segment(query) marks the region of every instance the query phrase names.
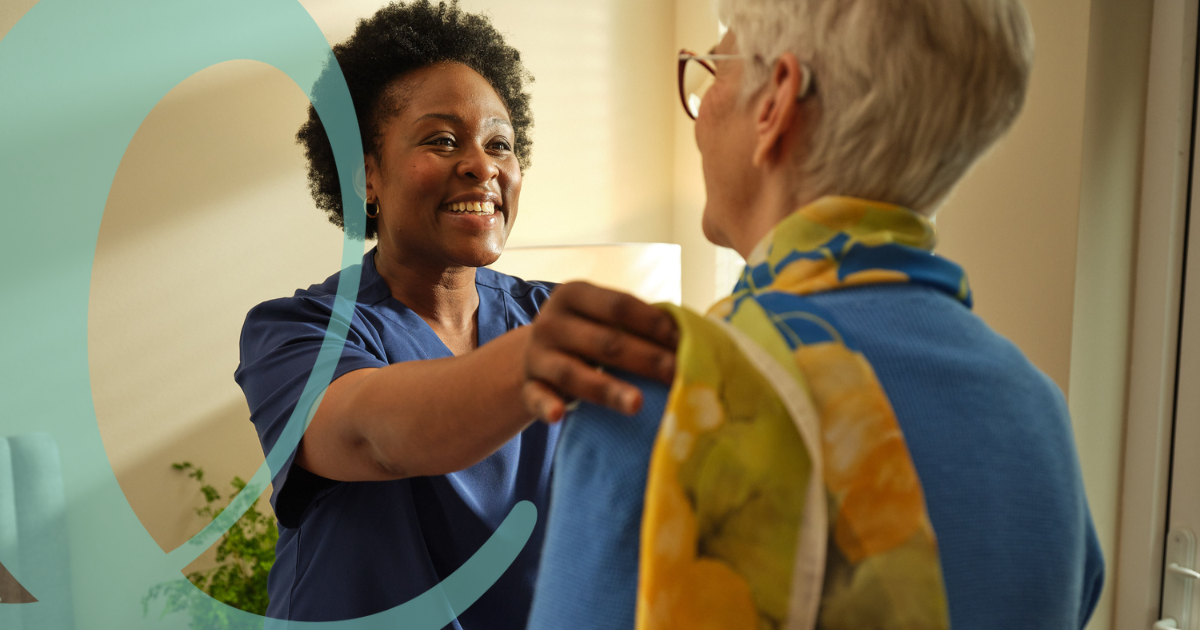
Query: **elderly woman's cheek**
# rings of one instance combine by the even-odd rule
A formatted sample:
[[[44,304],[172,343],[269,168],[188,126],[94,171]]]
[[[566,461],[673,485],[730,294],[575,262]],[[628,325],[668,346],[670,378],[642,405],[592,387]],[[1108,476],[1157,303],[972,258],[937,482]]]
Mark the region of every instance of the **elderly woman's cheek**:
[[[723,146],[723,138],[729,134],[722,134],[722,128],[729,122],[722,117],[722,105],[720,101],[715,89],[708,92],[702,101],[694,126],[694,135],[697,147],[704,161],[714,165],[730,147]]]

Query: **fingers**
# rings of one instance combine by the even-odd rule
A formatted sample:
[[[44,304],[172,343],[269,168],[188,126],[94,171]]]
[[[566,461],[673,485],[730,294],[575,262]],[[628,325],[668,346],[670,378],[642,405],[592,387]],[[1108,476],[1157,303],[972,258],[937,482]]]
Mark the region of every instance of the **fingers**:
[[[578,357],[584,361],[601,364],[630,372],[670,384],[674,378],[675,366],[675,356],[673,350],[615,328],[602,325],[570,313],[561,313],[545,318],[535,330],[536,342],[556,351]]]
[[[546,421],[555,422],[566,412],[565,400],[585,400],[631,416],[641,408],[642,398],[640,389],[593,367],[600,364],[670,384],[674,377],[678,330],[673,318],[667,313],[632,296],[580,282],[560,286],[545,304],[532,325],[525,357],[525,381],[522,392],[528,412]]]
[[[527,412],[535,418],[548,423],[555,423],[561,420],[567,410],[566,404],[556,395],[554,391],[541,382],[530,380],[525,382],[522,393]]]
[[[523,391],[527,409],[532,414],[550,422],[558,421],[565,412],[566,408],[562,396],[584,400],[616,410],[627,415],[632,415],[640,409],[643,396],[638,388],[602,372],[566,352],[547,351],[529,353],[526,364],[526,381]]]
[[[678,341],[678,331],[673,317],[664,311],[627,294],[599,287],[583,282],[570,282],[556,289],[546,308],[561,308],[598,323],[626,331],[671,350],[676,348]]]

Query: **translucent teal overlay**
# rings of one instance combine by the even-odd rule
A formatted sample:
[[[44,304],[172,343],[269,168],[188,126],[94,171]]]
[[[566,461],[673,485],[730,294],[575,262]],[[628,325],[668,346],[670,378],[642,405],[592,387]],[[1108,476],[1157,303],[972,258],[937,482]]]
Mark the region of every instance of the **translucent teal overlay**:
[[[297,0],[41,0],[0,41],[0,271],[4,278],[0,310],[0,436],[47,433],[61,455],[69,570],[58,574],[23,567],[12,572],[39,602],[0,606],[0,629],[185,628],[190,620],[179,614],[160,620],[155,610],[144,616],[140,600],[154,584],[180,578],[180,570],[216,541],[263,490],[301,440],[309,410],[330,381],[342,348],[358,289],[364,217],[348,211],[338,296],[324,345],[300,401],[279,442],[232,505],[188,543],[165,555],[145,530],[122,494],[105,453],[92,403],[87,356],[87,319],[92,263],[103,210],[121,158],[144,118],[171,89],[201,69],[230,60],[258,60],[285,72],[311,99],[311,87],[332,55],[325,37]],[[322,624],[264,622],[268,627],[439,630],[493,585],[525,545],[538,517],[532,503],[517,504],[490,540],[469,561],[436,588],[397,608],[363,619]],[[352,177],[363,153],[351,99],[342,81],[315,104],[333,146],[347,208],[362,207]],[[0,527],[0,562],[9,568],[21,566],[14,545],[7,545]],[[264,628],[263,618],[236,610],[236,627]]]

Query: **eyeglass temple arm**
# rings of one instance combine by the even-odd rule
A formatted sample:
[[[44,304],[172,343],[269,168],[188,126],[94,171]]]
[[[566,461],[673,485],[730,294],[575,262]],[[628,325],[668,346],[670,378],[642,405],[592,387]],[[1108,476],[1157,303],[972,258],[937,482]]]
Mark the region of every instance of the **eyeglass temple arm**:
[[[741,59],[750,57],[750,55],[738,54],[707,54],[703,55],[691,53],[686,51],[679,52],[679,61],[685,61],[691,59],[695,59],[699,61],[735,59]],[[813,72],[810,66],[805,63],[801,63],[802,76],[801,85],[799,92],[799,98],[803,99],[809,95],[812,89],[813,77]],[[682,91],[682,75],[680,78]]]
[[[749,55],[733,54],[698,54],[686,52],[682,52],[678,55],[680,60],[692,59],[705,60],[715,60],[738,59],[750,57]]]

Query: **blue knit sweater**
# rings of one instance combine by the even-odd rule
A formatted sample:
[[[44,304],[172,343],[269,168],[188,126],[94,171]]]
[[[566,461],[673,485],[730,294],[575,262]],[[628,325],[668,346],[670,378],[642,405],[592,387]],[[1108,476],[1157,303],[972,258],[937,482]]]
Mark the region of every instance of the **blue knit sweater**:
[[[916,284],[857,287],[808,296],[832,315],[870,361],[892,403],[925,492],[928,511],[937,537],[953,627],[977,630],[1057,630],[1083,628],[1094,609],[1103,581],[1103,561],[1086,501],[1066,405],[1060,390],[1010,343],[953,298]],[[645,395],[644,409],[632,419],[586,404],[566,420],[556,454],[549,521],[528,630],[633,628],[641,513],[649,457],[668,392],[660,385],[635,379]]]

